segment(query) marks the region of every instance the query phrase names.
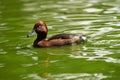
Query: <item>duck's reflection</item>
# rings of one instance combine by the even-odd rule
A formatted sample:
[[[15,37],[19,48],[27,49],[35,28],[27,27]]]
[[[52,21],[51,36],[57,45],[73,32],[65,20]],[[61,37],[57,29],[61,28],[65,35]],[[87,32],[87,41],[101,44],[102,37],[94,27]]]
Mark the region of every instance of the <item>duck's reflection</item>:
[[[50,57],[48,53],[48,57],[42,62],[44,62],[43,65],[45,68],[44,69],[48,70],[50,65]],[[50,77],[49,72],[47,71],[45,72],[40,76],[47,79],[51,78]]]

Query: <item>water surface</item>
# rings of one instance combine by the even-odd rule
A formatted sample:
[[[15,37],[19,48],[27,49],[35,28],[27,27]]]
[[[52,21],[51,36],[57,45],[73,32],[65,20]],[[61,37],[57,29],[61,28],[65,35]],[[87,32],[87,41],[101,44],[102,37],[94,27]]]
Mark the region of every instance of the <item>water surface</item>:
[[[10,1],[6,0],[1,0],[0,3],[0,80],[119,80],[120,78],[120,27],[120,0],[59,0],[20,0],[14,0]],[[46,48],[32,48],[32,44],[36,36],[28,38],[26,36],[33,27],[34,23],[40,20],[46,21],[49,31],[49,37],[55,34],[62,33],[72,33],[83,34],[87,36],[87,41],[78,45],[58,47]]]

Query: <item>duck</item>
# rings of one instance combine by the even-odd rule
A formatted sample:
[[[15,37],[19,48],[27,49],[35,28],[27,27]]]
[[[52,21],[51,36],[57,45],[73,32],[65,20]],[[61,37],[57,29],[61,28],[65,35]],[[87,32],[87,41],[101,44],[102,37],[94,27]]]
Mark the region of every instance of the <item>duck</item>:
[[[36,22],[32,30],[27,36],[28,37],[33,36],[31,35],[37,34],[37,38],[35,40],[33,44],[34,47],[45,47],[60,46],[68,45],[77,44],[83,42],[87,39],[86,38],[84,35],[73,34],[63,33],[54,35],[51,37],[47,39],[45,38],[47,38],[48,30],[47,26],[45,22],[40,20],[41,21]]]

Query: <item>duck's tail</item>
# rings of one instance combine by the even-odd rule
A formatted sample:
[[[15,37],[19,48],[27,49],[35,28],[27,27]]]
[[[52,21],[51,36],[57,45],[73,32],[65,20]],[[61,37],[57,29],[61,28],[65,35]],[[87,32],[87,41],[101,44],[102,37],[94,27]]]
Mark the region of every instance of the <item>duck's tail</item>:
[[[84,41],[88,38],[86,36],[81,36],[82,40]]]

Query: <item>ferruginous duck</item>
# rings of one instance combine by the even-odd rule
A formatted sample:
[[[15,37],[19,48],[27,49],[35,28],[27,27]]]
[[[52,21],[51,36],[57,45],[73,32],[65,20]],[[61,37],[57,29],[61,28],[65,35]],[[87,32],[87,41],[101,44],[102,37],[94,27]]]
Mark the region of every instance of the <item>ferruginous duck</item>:
[[[81,36],[76,34],[58,34],[53,36],[48,39],[46,39],[48,31],[48,29],[46,23],[43,21],[39,21],[36,23],[35,24],[32,31],[30,31],[32,32],[28,34],[27,37],[29,37],[36,33],[37,35],[37,37],[33,44],[34,47],[44,47],[59,46],[68,45],[76,43],[80,43],[86,40],[86,37],[85,36]]]

